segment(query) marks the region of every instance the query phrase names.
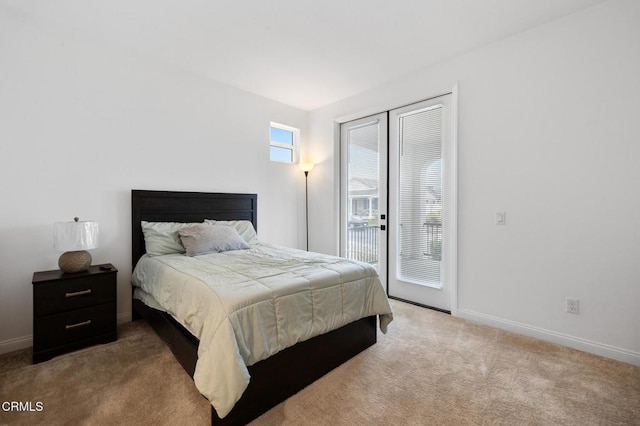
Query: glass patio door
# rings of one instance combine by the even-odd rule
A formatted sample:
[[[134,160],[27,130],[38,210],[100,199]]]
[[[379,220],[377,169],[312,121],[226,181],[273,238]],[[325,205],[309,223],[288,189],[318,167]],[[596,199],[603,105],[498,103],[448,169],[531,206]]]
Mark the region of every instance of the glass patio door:
[[[451,282],[453,254],[452,247],[455,223],[453,211],[455,201],[453,162],[451,94],[390,111],[389,118],[389,280],[388,292],[391,296],[447,311],[451,310]]]
[[[387,186],[387,114],[384,113],[341,124],[341,256],[369,263],[375,266],[384,285],[386,286],[387,232],[386,228]]]

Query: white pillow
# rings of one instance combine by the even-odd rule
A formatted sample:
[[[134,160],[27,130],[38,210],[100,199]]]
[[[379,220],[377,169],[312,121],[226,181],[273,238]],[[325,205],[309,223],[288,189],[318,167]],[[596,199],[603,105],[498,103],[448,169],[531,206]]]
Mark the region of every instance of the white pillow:
[[[250,247],[232,226],[206,224],[197,224],[180,230],[179,233],[182,243],[185,247],[187,256],[194,256],[217,252],[222,252],[236,250],[249,249]]]
[[[163,222],[151,222],[141,221],[141,225],[145,241],[146,253],[150,256],[154,256],[177,253],[184,253],[185,249],[182,244],[177,231],[194,225],[198,223]]]
[[[236,229],[239,235],[249,244],[256,244],[258,241],[257,233],[256,232],[251,221],[247,220],[242,220],[222,221],[206,219],[203,221],[208,224],[223,225],[230,226]]]

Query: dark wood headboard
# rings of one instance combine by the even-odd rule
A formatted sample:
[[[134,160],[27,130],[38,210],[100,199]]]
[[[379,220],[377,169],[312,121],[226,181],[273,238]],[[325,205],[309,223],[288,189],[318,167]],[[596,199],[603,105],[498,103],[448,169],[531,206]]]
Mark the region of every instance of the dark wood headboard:
[[[131,195],[132,221],[132,268],[136,265],[138,261],[146,251],[141,225],[141,221],[158,222],[201,222],[205,219],[222,220],[250,220],[257,232],[257,194],[212,193],[192,192],[166,191],[132,190]]]

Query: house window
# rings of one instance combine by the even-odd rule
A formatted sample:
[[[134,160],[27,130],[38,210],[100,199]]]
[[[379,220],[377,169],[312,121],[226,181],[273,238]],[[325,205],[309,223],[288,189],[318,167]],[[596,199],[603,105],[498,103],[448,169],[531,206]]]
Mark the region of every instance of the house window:
[[[271,122],[270,127],[270,158],[272,161],[276,161],[288,163],[293,163],[295,160],[295,148],[297,144],[299,135],[299,129],[277,123]]]

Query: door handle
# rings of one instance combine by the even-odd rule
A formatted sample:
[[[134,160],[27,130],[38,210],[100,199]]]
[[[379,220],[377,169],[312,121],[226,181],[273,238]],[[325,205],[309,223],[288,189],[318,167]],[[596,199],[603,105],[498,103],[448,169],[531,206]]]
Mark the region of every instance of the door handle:
[[[380,225],[380,227],[379,227],[381,231],[385,231],[386,230],[386,226],[384,225]]]

